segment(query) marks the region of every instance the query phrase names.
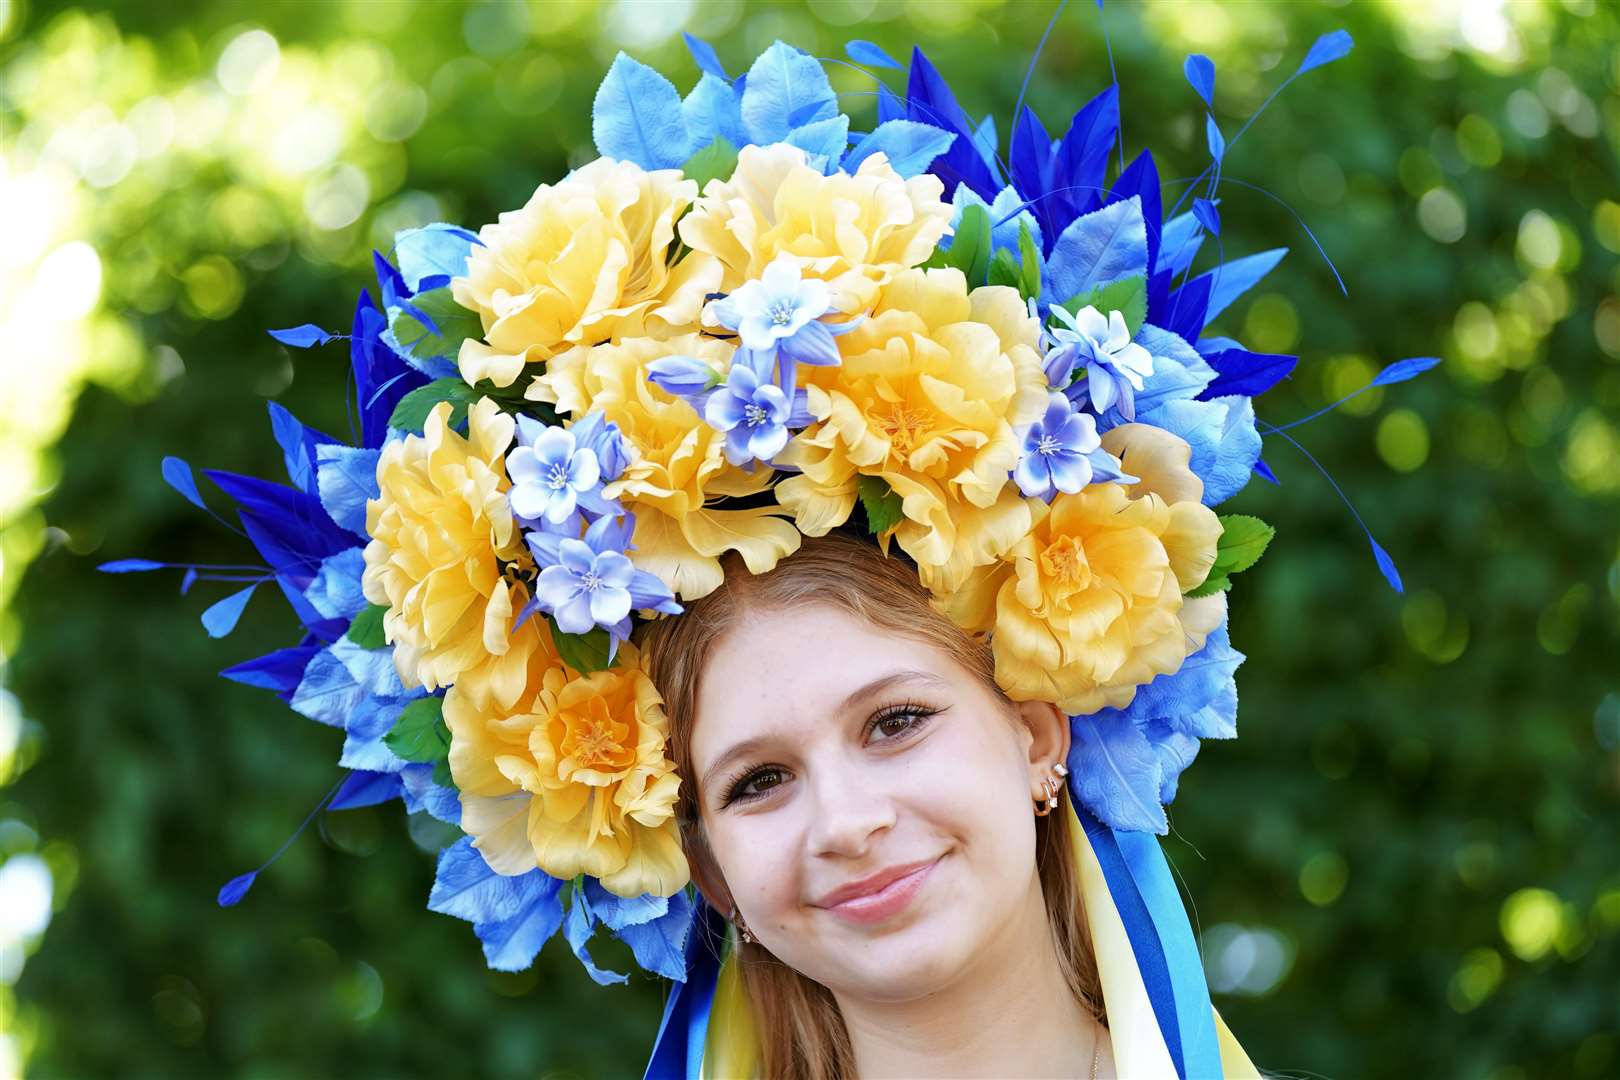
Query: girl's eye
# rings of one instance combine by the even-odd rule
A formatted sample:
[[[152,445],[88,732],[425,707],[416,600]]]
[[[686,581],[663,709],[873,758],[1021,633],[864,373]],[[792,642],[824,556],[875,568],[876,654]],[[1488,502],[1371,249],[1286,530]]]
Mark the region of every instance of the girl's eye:
[[[722,806],[728,806],[735,802],[746,801],[761,797],[771,789],[782,782],[783,769],[773,767],[766,767],[748,773],[729,788]]]
[[[921,728],[936,711],[919,705],[905,705],[886,710],[874,719],[869,729],[869,736],[876,741],[889,741],[905,737],[914,731]]]

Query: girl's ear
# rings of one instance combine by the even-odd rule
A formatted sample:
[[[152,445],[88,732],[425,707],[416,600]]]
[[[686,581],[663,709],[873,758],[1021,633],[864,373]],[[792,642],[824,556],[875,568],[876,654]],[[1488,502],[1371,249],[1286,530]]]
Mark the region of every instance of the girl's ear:
[[[1050,777],[1053,764],[1066,762],[1071,740],[1070,726],[1065,715],[1051,702],[1027,701],[1014,703],[1020,721],[1030,734],[1028,749],[1029,766],[1037,784],[1041,778]]]

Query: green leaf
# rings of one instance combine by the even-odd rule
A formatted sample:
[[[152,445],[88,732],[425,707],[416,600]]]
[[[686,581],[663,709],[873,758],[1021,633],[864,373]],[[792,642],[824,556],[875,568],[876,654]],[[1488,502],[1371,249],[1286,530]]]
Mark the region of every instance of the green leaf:
[[[969,288],[985,283],[988,276],[991,259],[991,221],[984,206],[971,205],[965,208],[956,229],[949,249],[937,249],[925,265],[930,268],[953,267],[962,271],[967,277]]]
[[[433,782],[442,787],[455,787],[447,758],[436,763],[432,775]]]
[[[1040,299],[1041,285],[1043,262],[1039,247],[1035,242],[1026,222],[1020,219],[1020,251],[1022,259],[1023,282],[1020,287],[1021,294],[1027,299]]]
[[[866,514],[870,530],[873,535],[880,535],[896,526],[902,518],[902,500],[881,477],[861,475],[858,487],[859,497]]]
[[[1215,563],[1211,573],[1225,576],[1247,570],[1258,561],[1275,533],[1274,528],[1258,518],[1245,515],[1221,515],[1220,520],[1224,529],[1218,543]]]
[[[711,179],[729,179],[735,170],[738,160],[738,149],[724,137],[717,137],[714,141],[691,156],[681,168],[686,177],[696,181],[700,193]]]
[[[566,664],[582,674],[605,670],[612,666],[610,656],[611,638],[606,630],[598,626],[585,634],[571,634],[560,631],[553,617],[546,615],[551,627],[552,636],[559,655]]]
[[[1004,248],[996,250],[988,271],[988,284],[1022,289],[1023,279],[1023,269],[1008,250]]]
[[[484,394],[458,377],[447,377],[435,380],[406,394],[397,404],[389,420],[389,426],[406,432],[421,433],[427,417],[440,402],[449,401],[453,406],[450,423],[457,426],[464,420],[469,406]]]
[[[1230,590],[1231,582],[1228,576],[1219,575],[1212,570],[1211,575],[1204,583],[1183,594],[1187,598],[1199,598],[1211,595],[1219,591]]]
[[[457,304],[452,297],[450,287],[446,286],[416,295],[409,302],[434,321],[438,330],[431,329],[403,308],[392,313],[390,327],[394,341],[401,350],[424,362],[440,357],[454,361],[458,356],[462,342],[468,338],[482,338],[484,331],[479,315]]]
[[[406,706],[384,739],[385,745],[397,756],[409,762],[432,763],[446,760],[450,746],[450,734],[442,718],[442,698],[430,697],[414,701]]]
[[[1105,315],[1116,310],[1121,311],[1133,340],[1145,320],[1147,303],[1147,283],[1144,275],[1135,275],[1092,288],[1074,296],[1061,305],[1073,315],[1088,306],[1095,307]]]
[[[364,649],[378,649],[387,645],[383,624],[384,616],[389,609],[386,605],[370,604],[355,616],[346,634],[348,639]]]

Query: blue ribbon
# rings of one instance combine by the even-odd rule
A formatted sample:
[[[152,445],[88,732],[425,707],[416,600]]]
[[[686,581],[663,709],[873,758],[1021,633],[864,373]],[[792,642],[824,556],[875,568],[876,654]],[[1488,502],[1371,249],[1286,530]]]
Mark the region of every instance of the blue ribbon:
[[[695,903],[692,923],[685,949],[687,976],[685,981],[672,986],[644,1080],[700,1080],[708,1024],[720,968],[720,952],[726,936],[726,925],[717,912],[700,898]]]
[[[1082,806],[1071,789],[1071,802],[1095,853],[1136,958],[1151,1005],[1180,1078],[1221,1078],[1223,1073],[1212,1007],[1200,957],[1184,908],[1157,838],[1149,833],[1111,830]]]

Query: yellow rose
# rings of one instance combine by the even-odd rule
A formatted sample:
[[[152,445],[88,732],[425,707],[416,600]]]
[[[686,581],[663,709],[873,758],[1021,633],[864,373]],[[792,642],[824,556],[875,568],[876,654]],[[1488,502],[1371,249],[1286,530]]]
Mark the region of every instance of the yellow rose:
[[[903,180],[880,152],[864,159],[855,173],[827,176],[806,164],[806,151],[786,144],[744,147],[730,180],[713,180],[679,226],[680,236],[694,251],[714,256],[725,268],[720,288],[728,292],[759,276],[779,254],[793,255],[805,276],[826,280],[834,309],[854,314],[870,307],[879,288],[895,273],[924,263],[948,230],[954,208],[942,200],[943,182],[929,174]]]
[[[599,878],[604,888],[620,896],[673,895],[690,877],[673,814],[680,780],[665,752],[667,725],[662,700],[641,667],[633,645],[621,644],[615,667],[581,677],[566,668],[548,646],[531,655],[529,688],[515,708],[491,711],[454,685],[445,696],[444,717],[453,738],[448,762],[462,797],[462,824],[493,870],[513,876],[537,867],[564,880],[583,873]]]
[[[1202,584],[1213,563],[1221,528],[1215,513],[1201,504],[1202,484],[1187,467],[1187,443],[1160,429],[1134,424],[1114,428],[1104,443],[1134,471],[1191,496],[1172,503],[1148,485],[1091,484],[1075,494],[1061,494],[1049,505],[1029,499],[1035,526],[996,563],[976,570],[960,590],[936,593],[936,605],[971,632],[990,632],[998,683],[1015,700],[1051,700],[1071,716],[1129,704],[1139,687],[1158,675],[1175,672],[1219,624],[1225,609],[1225,593],[1188,601],[1182,594]]]
[[[486,397],[469,410],[469,436],[464,438],[449,427],[450,405],[442,402],[430,413],[421,436],[412,435],[383,447],[377,470],[380,497],[367,502],[367,531],[373,538],[366,548],[362,587],[368,601],[389,607],[383,623],[387,640],[395,646],[395,664],[406,686],[438,689],[477,669],[493,694],[512,695],[514,670],[520,672],[526,652],[512,649],[511,624],[529,597],[522,580],[531,562],[508,506],[504,456],[512,440],[515,422]],[[519,573],[509,575],[505,566],[516,566]]]
[[[469,256],[467,273],[450,284],[455,302],[480,314],[487,343],[467,339],[458,356],[462,375],[470,384],[486,378],[502,387],[514,383],[527,363],[539,363],[571,347],[632,335],[696,326],[705,295],[719,287],[720,266],[700,253],[668,266],[676,221],[697,196],[697,185],[674,170],[645,171],[635,164],[601,157],[554,185],[541,185],[522,209],[501,214],[497,223],[485,226]]]
[[[1028,530],[1031,513],[1009,478],[1020,449],[1015,429],[1040,417],[1048,396],[1038,348],[1039,326],[1015,290],[1001,286],[968,290],[964,275],[955,269],[902,270],[883,288],[869,317],[839,341],[842,361],[839,367],[801,367],[813,414],[822,419],[792,441],[778,460],[803,471],[778,485],[778,499],[793,510],[801,530],[818,536],[848,519],[863,475],[881,478],[901,498],[903,517],[891,535],[920,566],[925,582],[944,591],[956,587],[974,567],[990,562]]]
[[[767,489],[773,472],[762,466],[751,472],[730,464],[724,456],[725,434],[712,427],[686,402],[648,381],[648,365],[659,358],[678,355],[696,358],[723,374],[729,368],[733,344],[693,333],[665,341],[642,337],[571,351],[555,358],[527,392],[530,398],[553,402],[559,412],[578,417],[599,409],[639,452],[621,477],[603,489],[636,515],[632,557],[638,567],[659,576],[681,600],[693,600],[715,590],[724,579],[718,557],[728,551],[739,551],[752,573],[764,573],[799,546],[800,535],[781,507],[771,504],[747,508],[717,509],[706,507],[706,501],[725,496],[756,496]]]

